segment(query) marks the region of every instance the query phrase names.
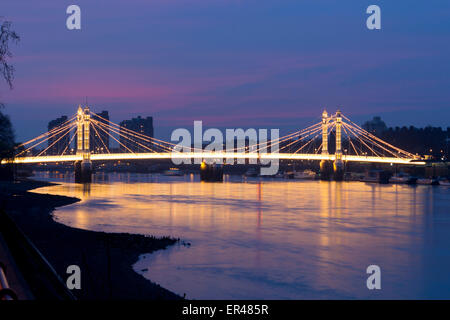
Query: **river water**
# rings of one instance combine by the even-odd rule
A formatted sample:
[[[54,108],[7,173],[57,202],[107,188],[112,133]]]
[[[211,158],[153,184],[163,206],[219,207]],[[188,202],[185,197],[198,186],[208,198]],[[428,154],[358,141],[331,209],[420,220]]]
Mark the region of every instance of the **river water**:
[[[151,254],[143,254],[133,267],[136,272],[170,290],[191,299],[339,299],[356,298],[371,299],[450,298],[450,188],[441,186],[382,185],[357,182],[333,182],[246,178],[228,175],[223,183],[200,183],[198,176],[167,177],[159,175],[124,173],[96,174],[94,182],[88,185],[75,184],[70,173],[40,173],[35,177],[43,180],[61,182],[58,186],[39,188],[35,192],[79,197],[82,202],[56,209],[54,215],[56,220],[67,225],[83,229],[111,232],[125,232],[181,238],[185,243]],[[381,270],[381,290],[368,290],[366,267],[377,264]]]

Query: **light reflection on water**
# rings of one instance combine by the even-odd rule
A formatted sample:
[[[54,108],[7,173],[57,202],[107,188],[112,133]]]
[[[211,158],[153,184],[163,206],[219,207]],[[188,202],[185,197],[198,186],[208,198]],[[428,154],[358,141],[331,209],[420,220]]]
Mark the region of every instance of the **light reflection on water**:
[[[39,178],[64,182],[58,186],[39,188],[36,192],[80,197],[81,202],[55,210],[55,218],[62,223],[79,228],[112,232],[128,232],[161,236],[168,235],[190,242],[191,246],[176,246],[167,250],[145,255],[132,267],[139,273],[168,289],[192,299],[260,299],[373,298],[450,298],[450,218],[449,211],[450,189],[446,187],[365,184],[358,182],[287,181],[283,180],[244,180],[240,177],[228,177],[224,183],[200,183],[197,176],[171,177],[141,174],[105,174],[96,176],[97,181],[89,185],[72,184],[67,175],[53,176],[40,173]],[[372,264],[380,265],[382,272],[382,291],[369,291],[366,287],[366,267]]]

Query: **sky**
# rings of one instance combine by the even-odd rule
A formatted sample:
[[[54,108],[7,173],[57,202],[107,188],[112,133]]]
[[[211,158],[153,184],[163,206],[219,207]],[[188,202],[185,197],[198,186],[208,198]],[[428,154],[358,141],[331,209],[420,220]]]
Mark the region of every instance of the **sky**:
[[[361,123],[379,114],[388,126],[417,125],[450,126],[450,0],[417,1],[304,0],[60,0],[1,0],[0,16],[11,21],[22,41],[11,48],[14,56],[10,61],[16,69],[13,91],[0,82],[0,100],[7,105],[3,111],[11,116],[18,141],[24,141],[45,132],[49,121],[62,115],[75,115],[77,106],[87,100],[93,111],[109,110],[111,121],[116,122],[138,116],[154,116],[155,137],[168,139],[174,128],[192,128],[194,120],[202,120],[204,127],[231,128],[280,128],[282,133],[288,133],[318,121],[323,109],[333,112],[339,109],[355,122]],[[66,25],[66,9],[71,3],[81,7],[81,30],[67,30]],[[366,9],[371,3],[381,7],[381,30],[368,30],[366,26]]]

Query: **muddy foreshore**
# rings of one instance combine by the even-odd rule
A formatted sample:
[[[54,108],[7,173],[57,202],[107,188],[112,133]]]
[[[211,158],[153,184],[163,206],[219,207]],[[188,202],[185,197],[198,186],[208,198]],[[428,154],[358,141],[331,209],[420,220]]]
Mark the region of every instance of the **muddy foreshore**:
[[[82,300],[87,299],[181,299],[181,297],[146,279],[132,270],[132,266],[138,259],[140,254],[149,253],[176,244],[180,240],[167,237],[159,238],[123,233],[108,233],[83,230],[66,226],[53,220],[52,213],[55,208],[77,202],[80,199],[46,194],[38,194],[28,191],[39,187],[52,185],[52,183],[30,180],[26,180],[15,183],[0,182],[0,204],[21,229],[30,239],[52,265],[63,280],[67,278],[66,270],[69,265],[78,265],[82,272],[82,290],[72,290],[77,298]]]

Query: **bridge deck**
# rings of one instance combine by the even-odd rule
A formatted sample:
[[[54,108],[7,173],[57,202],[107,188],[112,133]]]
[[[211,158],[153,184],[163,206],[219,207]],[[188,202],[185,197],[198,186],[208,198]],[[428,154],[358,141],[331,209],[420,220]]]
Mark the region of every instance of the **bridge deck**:
[[[93,161],[133,160],[142,159],[196,159],[243,159],[272,160],[276,159],[283,160],[327,160],[334,161],[336,157],[332,154],[327,155],[315,154],[269,153],[243,153],[221,152],[205,152],[201,153],[197,152],[184,152],[158,153],[122,153],[100,154],[91,154],[89,158]],[[416,159],[408,158],[382,157],[347,155],[342,155],[342,161],[360,162],[383,163],[421,165],[426,163],[422,161],[413,161]],[[82,161],[82,154],[78,155],[51,156],[31,157],[19,157],[14,159],[14,163],[20,164],[27,163],[54,163],[76,161]],[[2,164],[6,163],[5,159]]]

